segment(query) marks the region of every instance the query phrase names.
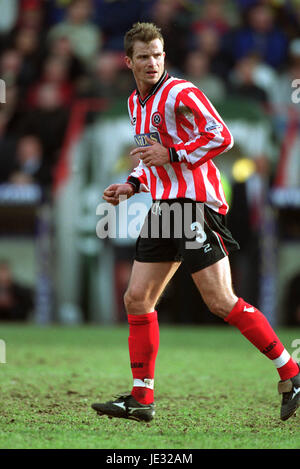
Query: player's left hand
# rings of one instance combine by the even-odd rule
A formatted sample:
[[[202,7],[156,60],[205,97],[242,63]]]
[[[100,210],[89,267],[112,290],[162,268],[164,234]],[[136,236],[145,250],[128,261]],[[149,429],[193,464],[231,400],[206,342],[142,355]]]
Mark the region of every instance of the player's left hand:
[[[145,147],[138,147],[131,151],[130,154],[132,156],[136,155],[142,160],[147,167],[154,166],[161,166],[166,164],[170,162],[168,149],[159,143],[154,141],[150,139],[146,136],[145,138],[149,146]]]

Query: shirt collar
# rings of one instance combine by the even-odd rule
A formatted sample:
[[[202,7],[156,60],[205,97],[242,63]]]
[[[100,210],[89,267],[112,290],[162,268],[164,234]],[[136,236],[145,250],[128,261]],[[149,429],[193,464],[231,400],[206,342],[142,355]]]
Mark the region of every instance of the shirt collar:
[[[155,94],[164,82],[170,78],[169,73],[168,75],[167,71],[164,71],[163,75],[161,77],[158,82],[154,85],[144,99],[142,99],[138,90],[136,88],[136,94],[138,95],[139,101],[142,106],[144,106],[149,99]]]

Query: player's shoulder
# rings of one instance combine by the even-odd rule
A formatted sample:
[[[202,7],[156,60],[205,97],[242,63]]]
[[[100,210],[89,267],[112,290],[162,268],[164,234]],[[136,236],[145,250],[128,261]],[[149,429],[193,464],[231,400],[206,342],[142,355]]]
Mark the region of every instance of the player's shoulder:
[[[171,77],[170,78],[170,82],[169,97],[172,97],[176,99],[178,95],[186,91],[187,92],[195,91],[196,92],[200,91],[193,83],[183,78]]]

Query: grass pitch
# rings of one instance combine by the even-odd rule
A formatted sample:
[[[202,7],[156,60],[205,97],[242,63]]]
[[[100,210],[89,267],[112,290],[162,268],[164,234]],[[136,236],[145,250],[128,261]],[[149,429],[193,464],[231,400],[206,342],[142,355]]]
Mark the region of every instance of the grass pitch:
[[[242,337],[239,332],[229,327],[173,327],[161,326],[160,349],[157,361],[155,394],[157,410],[156,418],[150,423],[146,423],[98,417],[90,407],[91,403],[108,399],[117,393],[131,389],[132,382],[127,345],[128,330],[126,326],[112,328],[95,326],[79,327],[54,327],[44,328],[36,326],[6,325],[0,327],[0,338],[6,342],[6,364],[0,364],[0,448],[17,449],[41,448],[97,449],[176,449],[267,448],[290,449],[300,448],[299,414],[286,422],[279,421],[280,398],[277,393],[278,375],[272,364]],[[290,353],[292,340],[300,337],[300,329],[283,329],[277,331]]]

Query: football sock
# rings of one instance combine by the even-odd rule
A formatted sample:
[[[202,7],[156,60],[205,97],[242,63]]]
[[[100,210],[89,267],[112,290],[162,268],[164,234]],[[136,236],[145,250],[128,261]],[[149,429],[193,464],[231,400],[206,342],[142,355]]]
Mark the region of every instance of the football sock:
[[[229,314],[225,319],[226,322],[238,328],[243,335],[256,347],[271,360],[277,369],[281,380],[286,380],[295,376],[299,373],[299,368],[297,364],[289,354],[275,333],[265,316],[255,307],[247,303],[240,297],[237,303]]]
[[[128,343],[132,374],[134,382],[131,394],[140,404],[149,404],[153,402],[154,398],[154,380],[155,362],[159,346],[159,328],[157,316],[157,312],[155,311],[146,314],[138,315],[128,314],[129,334]]]

